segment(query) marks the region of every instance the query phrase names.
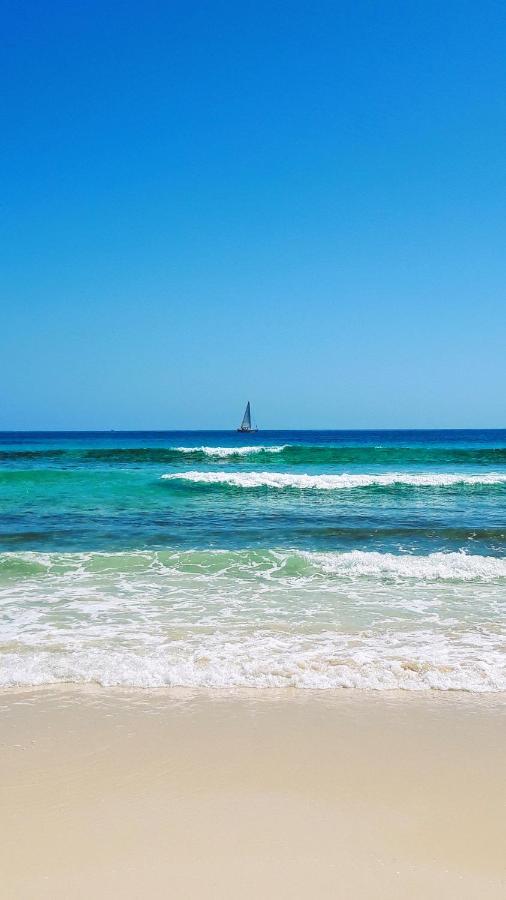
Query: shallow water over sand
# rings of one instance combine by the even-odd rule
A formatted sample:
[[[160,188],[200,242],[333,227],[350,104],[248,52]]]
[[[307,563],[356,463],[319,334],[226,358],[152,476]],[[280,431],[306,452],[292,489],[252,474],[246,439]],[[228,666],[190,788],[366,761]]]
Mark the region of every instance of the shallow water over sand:
[[[178,433],[1,435],[0,440],[0,685],[7,686],[68,682],[147,687],[172,686],[329,689],[343,687],[374,689],[506,691],[506,432],[268,432],[243,437],[233,433]]]

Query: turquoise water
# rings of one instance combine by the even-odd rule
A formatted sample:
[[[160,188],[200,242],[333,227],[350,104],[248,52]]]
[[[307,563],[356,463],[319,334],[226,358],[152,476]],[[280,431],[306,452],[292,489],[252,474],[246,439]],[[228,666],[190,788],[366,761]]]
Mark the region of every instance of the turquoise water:
[[[72,681],[152,687],[171,685],[330,688],[505,690],[506,524],[506,431],[440,432],[264,432],[250,436],[229,432],[0,434],[0,683],[7,686]]]

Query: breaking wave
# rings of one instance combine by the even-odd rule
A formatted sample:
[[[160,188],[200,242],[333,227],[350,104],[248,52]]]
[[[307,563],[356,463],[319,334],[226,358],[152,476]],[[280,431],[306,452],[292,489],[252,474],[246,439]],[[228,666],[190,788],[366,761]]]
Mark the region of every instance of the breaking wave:
[[[175,452],[190,456],[201,455],[218,458],[239,457],[272,453],[279,454],[285,450],[285,445],[280,446],[252,446],[230,447],[216,447],[210,446],[173,448]]]
[[[281,489],[286,488],[324,490],[337,490],[375,486],[384,487],[403,485],[414,487],[449,487],[459,485],[475,486],[482,485],[497,485],[506,484],[506,473],[469,474],[451,473],[400,473],[392,472],[377,474],[298,474],[279,472],[223,472],[189,471],[163,474],[161,478],[167,480],[189,482],[204,485],[222,485],[239,488],[270,488]]]
[[[190,574],[201,577],[226,576],[230,578],[255,579],[260,578],[264,580],[310,578],[316,576],[331,576],[335,578],[386,578],[427,580],[485,581],[506,578],[506,558],[458,552],[437,552],[423,555],[383,553],[375,551],[325,552],[297,550],[245,550],[144,550],[121,552],[81,552],[73,553],[57,552],[13,551],[0,553],[0,587],[5,576],[12,575],[23,578],[40,575],[76,578],[101,574],[125,577],[146,574],[165,576],[172,574]]]
[[[252,445],[250,446],[207,446],[155,447],[70,449],[0,450],[0,462],[11,462],[30,463],[58,461],[72,464],[93,463],[135,463],[139,464],[180,462],[186,458],[193,461],[204,461],[209,458],[213,459],[238,459],[251,456],[264,458],[271,454],[279,454],[287,449],[286,445],[275,446],[267,445]]]
[[[336,465],[340,466],[357,465],[363,466],[382,465],[389,467],[411,465],[417,466],[432,465],[506,466],[506,447],[474,447],[360,446],[310,445],[302,444],[232,446],[174,446],[61,448],[13,449],[0,449],[0,462],[32,463],[58,461],[71,463],[151,463],[204,460],[208,458],[227,459],[232,463],[242,458],[261,459],[268,463],[272,454],[273,461],[288,465]]]
[[[256,550],[11,553],[0,553],[0,685],[23,686],[68,682],[152,688],[170,686],[330,689],[345,687],[376,689],[506,691],[505,558],[457,553],[432,553],[427,556],[371,552],[326,553],[271,549]]]

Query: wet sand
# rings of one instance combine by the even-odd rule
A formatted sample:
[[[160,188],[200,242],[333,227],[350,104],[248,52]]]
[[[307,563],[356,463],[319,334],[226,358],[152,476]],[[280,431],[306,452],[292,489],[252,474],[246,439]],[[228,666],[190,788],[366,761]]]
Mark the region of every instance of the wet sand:
[[[481,900],[506,897],[506,778],[506,702],[484,696],[290,692],[192,693],[49,689],[41,691],[3,693],[0,698],[1,746],[0,846],[1,896],[12,898],[291,898],[451,898]]]

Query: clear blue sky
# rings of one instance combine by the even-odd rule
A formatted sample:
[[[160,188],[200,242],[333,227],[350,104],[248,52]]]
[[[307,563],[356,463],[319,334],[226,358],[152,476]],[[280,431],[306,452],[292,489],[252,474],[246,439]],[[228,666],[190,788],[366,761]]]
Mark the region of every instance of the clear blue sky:
[[[469,427],[506,426],[506,9],[503,2],[453,0],[237,2],[152,2],[6,2],[2,2],[1,107],[1,231],[0,428],[168,428],[236,426],[248,397],[261,427]]]

